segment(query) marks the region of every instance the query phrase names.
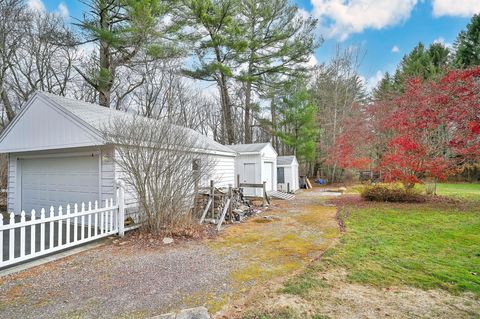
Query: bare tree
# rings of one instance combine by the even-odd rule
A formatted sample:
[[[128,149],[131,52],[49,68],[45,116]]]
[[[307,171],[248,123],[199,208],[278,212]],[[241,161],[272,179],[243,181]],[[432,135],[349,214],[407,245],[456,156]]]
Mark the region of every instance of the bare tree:
[[[354,104],[366,100],[366,93],[362,82],[358,73],[358,68],[363,57],[363,52],[358,48],[341,49],[338,45],[336,54],[328,64],[320,66],[314,75],[314,77],[311,89],[313,97],[318,108],[318,115],[317,120],[319,127],[321,133],[319,137],[318,162],[316,166],[315,171],[319,169],[324,159],[325,152],[335,144],[337,138],[343,129],[341,125],[343,119],[352,112]],[[322,172],[327,175],[331,182],[335,182],[338,172],[336,163],[327,167],[321,167],[326,171]]]
[[[21,32],[22,25],[29,22],[28,16],[26,13],[26,7],[23,0],[0,0],[0,96],[5,113],[8,121],[12,120],[15,114],[15,110],[8,95],[8,91],[7,80],[10,69],[13,63],[12,60],[17,51],[23,42],[23,32]]]
[[[140,206],[140,216],[147,230],[156,234],[170,231],[176,227],[180,227],[192,221],[191,210],[194,197],[194,185],[207,179],[210,174],[215,163],[205,151],[206,148],[198,134],[187,128],[172,125],[165,122],[127,114],[123,117],[119,117],[111,122],[105,129],[104,134],[106,140],[115,146],[114,161],[124,173],[124,180],[127,185],[127,189],[131,189],[137,198]]]
[[[62,95],[66,95],[73,76],[72,72],[72,63],[77,57],[72,34],[66,26],[64,20],[57,14],[35,11],[25,6],[23,1],[7,0],[0,0],[0,91],[1,103],[6,116],[3,120],[3,124],[12,119],[19,108],[35,91],[40,90]]]

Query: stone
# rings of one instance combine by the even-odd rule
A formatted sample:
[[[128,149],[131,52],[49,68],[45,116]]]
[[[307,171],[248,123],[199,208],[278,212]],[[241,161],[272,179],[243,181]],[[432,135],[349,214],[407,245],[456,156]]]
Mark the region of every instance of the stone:
[[[174,313],[166,313],[168,314],[164,314],[152,317],[149,319],[176,319],[176,314]]]
[[[165,237],[164,239],[163,237],[163,244],[170,244],[174,242],[174,239],[169,237]]]
[[[185,309],[181,311],[177,314],[176,319],[210,319],[210,317],[208,313],[208,310],[204,307],[195,307],[197,308]]]

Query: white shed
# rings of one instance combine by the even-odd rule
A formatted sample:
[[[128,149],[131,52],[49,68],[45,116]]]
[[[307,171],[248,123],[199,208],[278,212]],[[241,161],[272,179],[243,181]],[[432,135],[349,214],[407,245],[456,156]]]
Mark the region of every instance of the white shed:
[[[270,143],[257,143],[255,144],[246,144],[230,145],[229,147],[237,153],[236,166],[236,172],[240,177],[240,183],[262,184],[265,180],[267,191],[277,191],[277,171],[276,167],[277,157],[277,153]],[[262,196],[263,189],[246,188],[243,193],[248,196]]]
[[[8,170],[8,211],[18,213],[22,210],[29,212],[33,209],[37,209],[74,203],[102,200],[115,197],[115,181],[121,177],[121,172],[112,159],[115,150],[113,145],[106,145],[101,132],[113,117],[135,115],[92,104],[57,96],[52,94],[37,92],[24,106],[20,112],[0,136],[0,153],[9,153]],[[205,148],[197,151],[214,158],[216,164],[211,177],[220,188],[235,184],[235,152],[197,132],[187,129],[187,133],[201,141]],[[127,205],[135,200],[136,195],[127,189],[125,196]]]
[[[299,165],[297,160],[295,156],[279,156],[277,159],[277,178],[278,190],[285,192],[289,191],[294,192],[299,189]]]

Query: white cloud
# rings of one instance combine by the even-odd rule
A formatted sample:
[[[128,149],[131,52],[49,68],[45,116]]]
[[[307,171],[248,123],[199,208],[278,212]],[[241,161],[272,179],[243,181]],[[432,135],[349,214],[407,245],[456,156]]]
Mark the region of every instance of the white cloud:
[[[439,43],[443,45],[448,48],[453,48],[453,44],[451,43],[446,42],[444,38],[442,37],[440,37],[436,39],[432,42],[435,43]]]
[[[57,9],[57,13],[64,18],[69,18],[69,12],[68,8],[65,3],[64,4],[63,2],[59,4]]]
[[[28,3],[29,7],[35,10],[41,11],[45,11],[45,6],[42,0],[29,0]]]
[[[384,75],[384,74],[382,71],[378,70],[377,71],[374,75],[367,79],[365,77],[361,76],[360,77],[361,81],[363,82],[367,90],[367,92],[371,92],[374,88],[376,88],[379,82],[383,79]]]
[[[398,46],[396,45],[392,47],[391,52],[394,53],[398,53],[400,50]]]
[[[480,13],[480,0],[433,0],[433,14],[435,17],[446,16],[456,16],[469,17],[477,13]]]
[[[318,61],[316,57],[314,56],[316,55],[311,55],[309,61],[305,64],[309,67],[316,67],[314,66],[318,65]]]
[[[320,30],[326,38],[337,38],[342,41],[346,39],[350,34],[363,32],[366,29],[381,29],[401,23],[409,18],[412,10],[417,3],[417,0],[384,0],[380,1],[376,0],[311,0],[313,7],[312,15],[320,20]]]

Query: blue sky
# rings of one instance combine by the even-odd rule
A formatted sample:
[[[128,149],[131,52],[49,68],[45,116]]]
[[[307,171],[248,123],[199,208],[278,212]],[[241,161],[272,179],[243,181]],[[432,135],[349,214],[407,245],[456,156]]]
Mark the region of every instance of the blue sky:
[[[360,73],[365,79],[369,87],[373,87],[385,72],[392,72],[405,53],[407,53],[420,41],[428,45],[436,40],[451,45],[460,31],[464,29],[473,14],[480,12],[480,0],[293,0],[302,10],[302,14],[310,14],[319,20],[318,36],[322,35],[325,40],[322,46],[316,51],[315,58],[318,63],[326,62],[334,53],[337,42],[343,47],[360,46],[365,52],[365,56],[360,67]],[[52,11],[57,11],[69,17],[80,18],[85,7],[77,0],[28,0],[32,6]]]

